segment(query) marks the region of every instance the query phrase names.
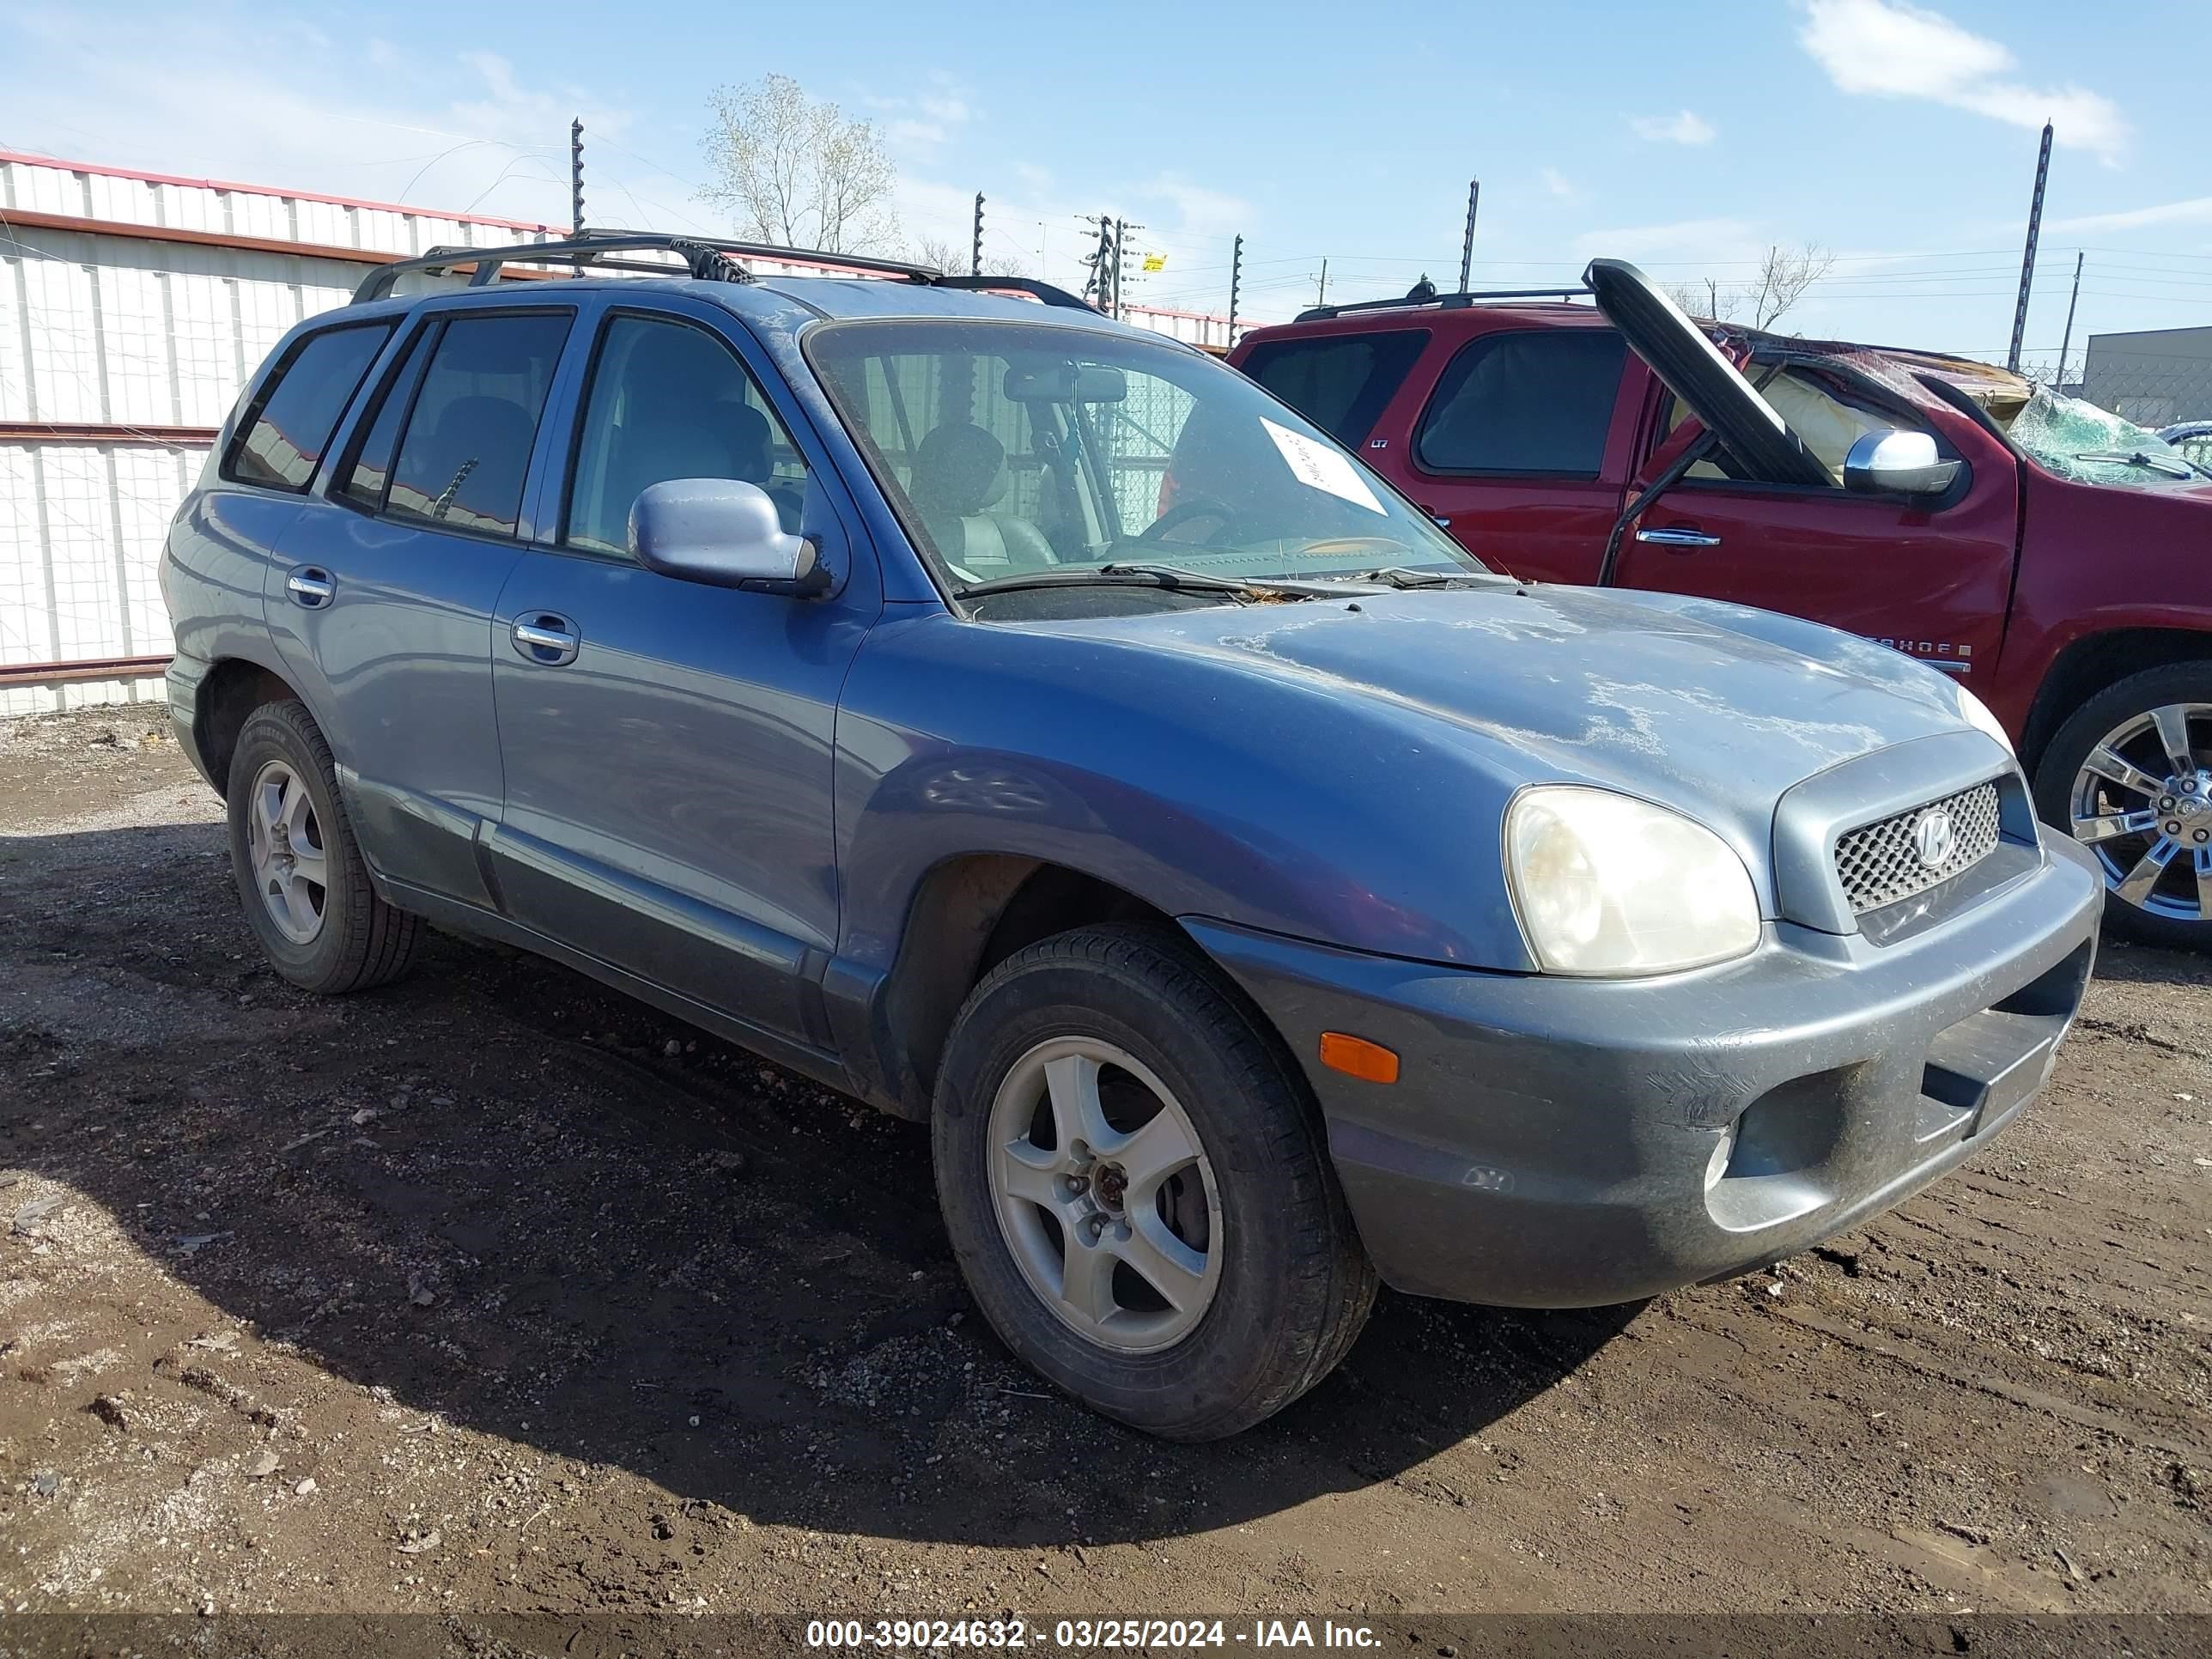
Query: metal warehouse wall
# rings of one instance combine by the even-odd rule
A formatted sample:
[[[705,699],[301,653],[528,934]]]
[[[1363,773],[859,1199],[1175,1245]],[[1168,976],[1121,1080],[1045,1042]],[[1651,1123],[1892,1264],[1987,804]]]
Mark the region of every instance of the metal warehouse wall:
[[[491,246],[549,239],[562,233],[547,227],[216,181],[132,173],[0,150],[0,716],[161,696],[160,665],[173,647],[155,577],[163,535],[245,381],[283,332],[301,319],[345,303],[368,266],[444,245]],[[1225,319],[1132,305],[1126,320],[1199,344],[1226,345]],[[755,263],[763,274],[818,275],[816,266]]]

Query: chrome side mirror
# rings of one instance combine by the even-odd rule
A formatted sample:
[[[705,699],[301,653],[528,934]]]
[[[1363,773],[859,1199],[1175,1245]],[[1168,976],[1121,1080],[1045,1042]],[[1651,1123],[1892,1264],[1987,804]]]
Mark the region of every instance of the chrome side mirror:
[[[811,598],[826,593],[833,584],[811,539],[784,532],[775,504],[763,489],[750,483],[717,477],[663,481],[644,489],[632,507],[629,524],[629,550],[643,568],[672,578],[713,586]]]
[[[1935,439],[1923,431],[1880,428],[1865,433],[1852,444],[1844,466],[1844,486],[1852,492],[1936,497],[1947,492],[1955,482],[1962,464],[1957,460],[1941,459]]]

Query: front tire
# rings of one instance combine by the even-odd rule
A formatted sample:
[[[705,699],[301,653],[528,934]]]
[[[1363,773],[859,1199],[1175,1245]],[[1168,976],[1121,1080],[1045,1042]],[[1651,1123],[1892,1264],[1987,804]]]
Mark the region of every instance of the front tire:
[[[1190,948],[1166,932],[1116,926],[1079,929],[1026,947],[992,971],[966,1001],[946,1047],[936,1092],[932,1134],[940,1204],[959,1263],[985,1317],[1017,1357],[1103,1414],[1167,1438],[1198,1442],[1236,1433],[1281,1409],[1326,1376],[1349,1350],[1371,1307],[1376,1285],[1330,1165],[1310,1094],[1278,1045]]]
[[[2107,894],[2105,919],[2114,933],[2142,942],[2175,948],[2212,947],[2212,662],[2186,661],[2149,669],[2124,679],[2089,699],[2057,730],[2037,766],[2035,793],[2039,816],[2087,846],[2103,868]]]
[[[410,969],[420,942],[420,919],[389,906],[376,894],[343,811],[331,749],[303,704],[287,701],[263,705],[247,717],[233,754],[227,789],[232,860],[246,915],[276,972],[302,989],[329,995],[369,988],[398,979]]]

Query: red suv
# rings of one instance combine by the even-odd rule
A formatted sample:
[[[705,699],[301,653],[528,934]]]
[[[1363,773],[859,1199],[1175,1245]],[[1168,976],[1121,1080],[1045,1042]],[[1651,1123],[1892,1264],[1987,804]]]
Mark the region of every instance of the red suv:
[[[2212,476],[2151,432],[1978,362],[1695,324],[1632,265],[1599,259],[1584,277],[1596,304],[1466,293],[1321,308],[1245,336],[1230,361],[1347,444],[1485,562],[1524,578],[1692,593],[1795,614],[1858,633],[1952,673],[1983,699],[2014,738],[2044,817],[2091,848],[2106,872],[2108,921],[2133,938],[2167,945],[2212,945]]]

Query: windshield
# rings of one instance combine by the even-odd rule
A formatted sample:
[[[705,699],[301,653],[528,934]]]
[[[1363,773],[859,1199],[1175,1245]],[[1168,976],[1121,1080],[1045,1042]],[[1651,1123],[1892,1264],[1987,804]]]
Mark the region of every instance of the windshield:
[[[2159,485],[2203,481],[2212,475],[2155,434],[2083,400],[2063,397],[2039,386],[2009,416],[1994,409],[1990,413],[2023,453],[2040,466],[2063,477],[2098,484]]]
[[[1026,322],[904,321],[830,325],[808,336],[809,357],[896,507],[951,590],[1036,575],[1081,582],[1082,572],[1139,562],[1236,580],[1346,578],[1383,568],[1462,574],[1485,568],[1317,428],[1239,374],[1185,347]]]

